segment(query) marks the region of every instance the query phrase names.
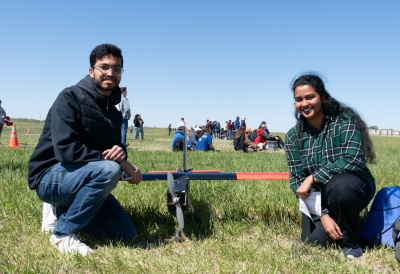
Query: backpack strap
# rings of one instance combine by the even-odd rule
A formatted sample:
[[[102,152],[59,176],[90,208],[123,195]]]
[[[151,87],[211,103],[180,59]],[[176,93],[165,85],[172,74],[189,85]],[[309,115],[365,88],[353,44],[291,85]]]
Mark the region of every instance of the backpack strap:
[[[397,237],[400,232],[400,220],[398,220],[394,225],[393,227],[392,234],[393,239],[395,247],[395,257],[400,263],[400,239],[397,238]]]

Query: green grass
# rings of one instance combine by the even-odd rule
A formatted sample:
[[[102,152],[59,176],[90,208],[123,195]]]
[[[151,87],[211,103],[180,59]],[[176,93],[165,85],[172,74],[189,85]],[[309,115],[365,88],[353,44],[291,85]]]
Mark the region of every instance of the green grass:
[[[78,235],[96,251],[91,256],[85,257],[61,254],[49,244],[49,236],[40,232],[42,203],[27,186],[27,163],[39,138],[43,124],[30,121],[16,121],[20,148],[8,149],[11,127],[5,128],[0,141],[0,239],[0,273],[213,273],[385,273],[397,271],[399,266],[395,259],[393,250],[386,248],[369,249],[359,260],[347,260],[338,248],[332,247],[325,249],[304,244],[300,240],[301,225],[297,202],[289,188],[289,181],[191,181],[191,200],[201,224],[190,214],[185,215],[184,239],[181,243],[170,238],[177,225],[175,219],[168,212],[165,203],[165,193],[167,182],[143,182],[136,186],[121,182],[113,192],[138,229],[138,237],[127,243],[115,242],[85,234]],[[195,169],[218,169],[223,172],[242,171],[287,171],[284,152],[264,152],[249,154],[233,152],[231,141],[215,140],[213,145],[222,152],[198,153],[189,152],[189,167]],[[174,170],[182,167],[182,154],[170,151],[171,138],[165,129],[145,128],[145,141],[136,141],[129,135],[129,160],[145,172],[153,170]],[[378,190],[385,186],[398,184],[400,152],[400,138],[373,137],[379,163],[369,166],[376,179]],[[26,134],[28,127],[32,134]]]

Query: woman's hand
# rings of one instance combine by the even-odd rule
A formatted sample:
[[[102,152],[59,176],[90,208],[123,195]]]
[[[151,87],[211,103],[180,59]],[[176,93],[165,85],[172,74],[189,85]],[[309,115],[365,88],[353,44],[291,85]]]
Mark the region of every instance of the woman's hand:
[[[123,171],[128,174],[131,175],[132,179],[128,180],[127,181],[131,184],[139,184],[139,182],[143,179],[140,171],[137,167],[131,164],[125,160],[124,160],[119,163]]]
[[[341,230],[340,228],[334,220],[327,214],[325,215],[323,215],[320,219],[323,226],[329,237],[334,240],[339,240],[343,239],[343,235]]]
[[[311,175],[307,177],[296,191],[296,193],[299,198],[303,200],[307,199],[309,197],[311,193],[310,189],[312,185],[313,181],[313,179],[312,175]]]
[[[122,147],[120,147],[116,145],[115,145],[110,149],[105,150],[102,154],[105,160],[109,160],[118,162],[119,163],[124,160],[125,160],[126,156],[125,152]]]

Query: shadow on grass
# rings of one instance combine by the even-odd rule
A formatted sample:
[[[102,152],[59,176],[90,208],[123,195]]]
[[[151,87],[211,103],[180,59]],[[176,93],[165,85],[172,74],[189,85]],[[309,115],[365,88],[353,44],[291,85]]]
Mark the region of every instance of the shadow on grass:
[[[158,208],[153,208],[149,206],[144,208],[140,212],[131,207],[125,209],[125,210],[132,222],[136,227],[137,231],[137,236],[133,239],[128,241],[112,240],[96,235],[84,232],[79,234],[79,238],[90,246],[107,246],[111,245],[116,246],[121,245],[132,248],[149,249],[157,248],[174,241],[179,241],[174,237],[177,229],[179,229],[175,216],[165,209],[165,213],[160,213]],[[210,210],[207,204],[202,202],[194,201],[195,213],[190,213],[189,211],[184,214],[185,224],[183,231],[183,239],[187,238],[188,240],[209,238],[213,231],[210,219]]]
[[[202,200],[191,200],[194,209],[194,213],[189,212],[185,214],[185,224],[184,233],[188,239],[192,240],[196,239],[199,240],[203,239],[208,238],[213,235],[213,226],[211,220],[211,210],[208,203]]]

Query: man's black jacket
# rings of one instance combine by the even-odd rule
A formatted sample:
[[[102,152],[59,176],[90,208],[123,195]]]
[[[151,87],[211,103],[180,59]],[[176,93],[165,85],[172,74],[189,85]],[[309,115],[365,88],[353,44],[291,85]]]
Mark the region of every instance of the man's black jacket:
[[[65,89],[60,93],[48,112],[42,134],[28,164],[28,182],[30,189],[36,189],[45,173],[55,164],[59,162],[68,163],[82,163],[103,160],[102,152],[116,145],[123,147],[121,143],[121,134],[122,114],[114,107],[121,101],[121,92],[118,86],[113,90],[110,96],[101,95],[95,87],[93,79],[88,75],[76,85]]]

